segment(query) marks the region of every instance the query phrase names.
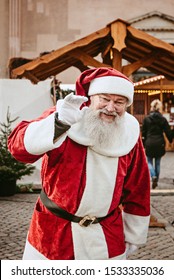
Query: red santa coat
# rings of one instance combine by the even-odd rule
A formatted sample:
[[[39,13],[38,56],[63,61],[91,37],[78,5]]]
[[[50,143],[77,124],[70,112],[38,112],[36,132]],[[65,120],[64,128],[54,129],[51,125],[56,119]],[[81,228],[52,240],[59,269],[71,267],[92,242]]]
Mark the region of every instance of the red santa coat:
[[[31,122],[21,122],[14,130],[9,138],[9,148],[14,157],[23,162],[33,163],[41,157],[43,157],[41,174],[43,188],[50,199],[67,211],[79,216],[84,216],[88,214],[91,216],[101,217],[106,215],[115,209],[114,214],[97,224],[93,224],[87,227],[82,227],[78,224],[60,218],[49,212],[38,198],[34,211],[29,229],[28,240],[31,245],[42,255],[46,258],[54,260],[91,259],[99,259],[122,258],[125,252],[125,242],[129,242],[135,244],[142,244],[146,242],[150,212],[150,187],[149,172],[144,151],[141,140],[139,136],[139,125],[135,118],[125,112],[124,121],[118,132],[119,137],[116,140],[113,146],[103,150],[92,145],[92,140],[87,138],[82,123],[80,122],[74,125],[65,133],[60,137],[56,143],[53,144],[55,109],[51,109],[43,114],[39,119]],[[121,202],[123,206],[123,211],[119,206]]]

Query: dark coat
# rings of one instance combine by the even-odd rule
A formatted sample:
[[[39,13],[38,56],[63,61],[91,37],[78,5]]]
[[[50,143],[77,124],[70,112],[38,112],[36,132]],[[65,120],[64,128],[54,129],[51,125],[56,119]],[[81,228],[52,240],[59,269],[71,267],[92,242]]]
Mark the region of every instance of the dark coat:
[[[165,153],[165,143],[164,132],[170,143],[171,143],[173,139],[173,131],[171,130],[169,125],[165,117],[163,117],[161,113],[157,111],[153,111],[144,119],[142,127],[142,138],[145,149],[146,155],[150,157],[162,157]]]

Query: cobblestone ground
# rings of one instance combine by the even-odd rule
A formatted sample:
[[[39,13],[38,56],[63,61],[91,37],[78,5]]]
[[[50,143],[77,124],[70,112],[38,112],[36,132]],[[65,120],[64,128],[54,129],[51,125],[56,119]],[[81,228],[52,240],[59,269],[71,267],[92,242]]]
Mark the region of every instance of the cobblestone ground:
[[[34,206],[36,199],[37,201],[38,194],[17,194],[11,197],[0,198],[0,210],[1,214],[0,229],[0,259],[13,260],[20,260],[22,257],[26,236]],[[174,220],[174,213],[173,209],[174,201],[174,195],[151,195],[151,204],[152,212],[158,220],[166,224],[166,228],[149,228],[148,239],[146,246],[140,247],[136,253],[132,255],[129,259],[136,260],[134,259],[157,260],[174,260],[174,228],[172,224]]]
[[[23,252],[26,236],[29,225],[30,220],[33,210],[35,200],[36,201],[38,194],[17,194],[12,197],[8,198],[0,198],[0,210],[1,214],[0,227],[0,259],[19,260],[21,259]]]

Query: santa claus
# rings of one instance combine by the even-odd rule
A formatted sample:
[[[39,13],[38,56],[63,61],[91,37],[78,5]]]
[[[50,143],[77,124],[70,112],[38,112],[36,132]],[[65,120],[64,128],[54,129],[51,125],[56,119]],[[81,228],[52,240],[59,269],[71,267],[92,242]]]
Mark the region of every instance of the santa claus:
[[[76,82],[76,94],[71,93],[63,99],[58,101],[56,106],[43,113],[40,118],[30,121],[22,121],[13,131],[8,140],[9,150],[17,160],[27,163],[33,163],[42,157],[42,167],[41,171],[42,183],[42,190],[35,206],[27,238],[23,259],[33,260],[40,259],[63,260],[91,260],[124,259],[140,245],[146,243],[150,213],[150,177],[145,154],[141,139],[138,121],[130,114],[126,110],[133,102],[134,87],[132,82],[123,74],[112,68],[94,68],[83,72]]]

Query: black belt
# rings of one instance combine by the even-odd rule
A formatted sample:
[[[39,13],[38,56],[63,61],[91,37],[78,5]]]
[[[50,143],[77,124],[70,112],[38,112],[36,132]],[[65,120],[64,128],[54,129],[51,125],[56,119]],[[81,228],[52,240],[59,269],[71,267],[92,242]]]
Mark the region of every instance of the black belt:
[[[113,214],[114,210],[112,211],[107,215],[103,217],[91,217],[88,215],[87,215],[83,217],[77,216],[70,213],[60,207],[47,197],[47,196],[43,190],[42,190],[40,194],[40,198],[44,206],[51,212],[57,216],[70,221],[72,222],[79,223],[80,226],[84,226],[86,227],[90,225],[91,224],[95,224],[100,222]]]

